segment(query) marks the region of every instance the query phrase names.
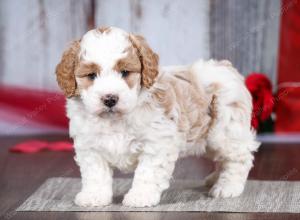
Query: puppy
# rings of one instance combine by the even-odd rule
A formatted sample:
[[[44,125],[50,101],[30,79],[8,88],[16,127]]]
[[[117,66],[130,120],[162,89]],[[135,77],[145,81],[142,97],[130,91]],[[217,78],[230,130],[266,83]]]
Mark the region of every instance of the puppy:
[[[206,183],[210,188],[209,195],[213,197],[235,197],[242,193],[253,159],[253,153],[259,146],[250,125],[252,108],[251,97],[244,84],[244,79],[228,61],[200,60],[189,66],[179,66],[159,68],[158,56],[151,50],[143,37],[131,34],[116,27],[94,29],[88,32],[79,40],[73,42],[63,54],[62,58],[56,69],[57,82],[67,98],[67,115],[70,120],[70,136],[74,139],[75,159],[80,169],[82,180],[82,187],[75,199],[75,203],[80,206],[104,206],[112,203],[112,177],[114,167],[126,172],[135,171],[131,190],[124,196],[123,205],[137,207],[155,206],[159,203],[162,192],[167,189],[178,158],[192,155],[208,157],[216,163],[216,170],[206,178]]]

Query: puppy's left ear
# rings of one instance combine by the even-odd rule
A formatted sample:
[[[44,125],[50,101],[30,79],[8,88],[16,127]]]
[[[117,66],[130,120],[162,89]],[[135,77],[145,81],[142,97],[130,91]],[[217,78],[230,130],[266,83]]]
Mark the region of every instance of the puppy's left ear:
[[[59,86],[62,90],[67,98],[68,98],[79,95],[77,93],[77,87],[75,77],[75,73],[74,73],[79,61],[79,57],[78,57],[80,49],[80,40],[76,40],[71,43],[71,44],[64,52],[61,59],[60,63],[57,65],[56,69],[56,73],[57,81]]]
[[[151,48],[149,46],[143,36],[130,34],[129,38],[135,48],[137,49],[139,57],[142,67],[142,86],[149,88],[153,85],[158,74],[158,70],[159,58],[157,54],[153,52]]]

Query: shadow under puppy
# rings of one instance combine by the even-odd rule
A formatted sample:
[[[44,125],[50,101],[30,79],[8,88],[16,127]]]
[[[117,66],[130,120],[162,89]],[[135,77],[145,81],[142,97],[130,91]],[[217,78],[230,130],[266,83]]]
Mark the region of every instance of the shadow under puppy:
[[[70,120],[70,136],[74,139],[75,159],[80,168],[82,180],[82,188],[75,198],[75,203],[80,206],[104,206],[112,203],[112,181],[113,167],[128,172],[134,171],[134,179],[131,188],[124,198],[123,205],[137,207],[155,206],[159,203],[162,192],[169,187],[169,182],[178,158],[190,155],[202,155],[216,162],[216,170],[206,178],[206,184],[211,186],[209,195],[213,197],[234,197],[242,193],[253,159],[253,153],[259,146],[250,125],[252,108],[251,97],[244,84],[244,79],[228,61],[200,60],[189,66],[178,66],[159,68],[158,56],[151,50],[143,37],[131,34],[115,27],[93,29],[88,32],[79,41],[74,41],[64,53],[56,69],[57,81],[67,98],[67,114]]]

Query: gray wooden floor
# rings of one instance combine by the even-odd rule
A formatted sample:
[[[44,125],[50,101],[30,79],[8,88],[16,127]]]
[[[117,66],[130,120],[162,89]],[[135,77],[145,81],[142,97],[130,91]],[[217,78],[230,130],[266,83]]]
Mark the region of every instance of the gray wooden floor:
[[[130,219],[135,220],[158,219],[162,219],[166,220],[171,219],[205,219],[210,219],[250,220],[256,219],[273,220],[286,219],[295,220],[300,218],[300,214],[248,213],[217,213],[195,212],[159,212],[155,213],[143,212],[118,213],[114,212],[97,213],[85,212],[15,212],[15,209],[23,203],[46,179],[57,176],[66,177],[79,177],[79,171],[73,160],[73,154],[65,152],[43,152],[35,154],[26,155],[22,154],[12,154],[7,151],[9,147],[23,140],[31,139],[33,137],[0,137],[0,169],[1,173],[0,180],[0,219],[10,220],[29,219],[49,219],[53,220],[58,219],[70,220],[79,219]],[[293,181],[295,180],[300,181],[300,149],[300,144],[285,144],[266,144],[261,147],[259,152],[256,154],[255,165],[250,174],[250,179],[265,180],[288,180]],[[183,162],[182,164],[189,167],[184,168],[177,167],[176,173],[177,177],[184,178],[189,178],[195,176],[198,178],[202,178],[210,172],[212,168],[211,164],[204,160],[200,159],[193,162],[195,167],[190,167],[190,162]],[[38,138],[42,140],[66,140],[67,136],[39,136]],[[188,171],[193,169],[193,173]]]

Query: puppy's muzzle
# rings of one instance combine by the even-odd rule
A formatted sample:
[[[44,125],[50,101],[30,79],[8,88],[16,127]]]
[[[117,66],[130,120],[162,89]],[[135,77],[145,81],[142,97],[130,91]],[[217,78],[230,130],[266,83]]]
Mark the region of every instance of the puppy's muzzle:
[[[110,108],[114,107],[117,103],[119,99],[120,98],[116,95],[110,94],[108,94],[103,97],[101,99],[104,105]]]

